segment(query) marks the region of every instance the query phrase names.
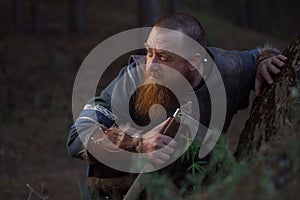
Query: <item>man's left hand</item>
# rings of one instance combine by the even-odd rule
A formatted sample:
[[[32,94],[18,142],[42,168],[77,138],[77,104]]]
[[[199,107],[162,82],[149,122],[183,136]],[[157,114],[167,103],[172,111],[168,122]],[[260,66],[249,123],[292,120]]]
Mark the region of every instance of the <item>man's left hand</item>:
[[[261,88],[265,80],[268,84],[272,84],[273,83],[272,74],[278,74],[282,70],[278,69],[284,66],[284,61],[288,58],[282,55],[275,55],[270,57],[269,57],[262,60],[257,64],[256,74],[255,81],[255,93],[256,95],[260,95],[261,91]]]

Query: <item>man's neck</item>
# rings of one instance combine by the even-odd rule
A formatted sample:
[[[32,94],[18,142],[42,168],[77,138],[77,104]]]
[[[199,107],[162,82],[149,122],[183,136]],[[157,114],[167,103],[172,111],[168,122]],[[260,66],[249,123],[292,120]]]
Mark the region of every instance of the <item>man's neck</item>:
[[[201,83],[202,77],[200,73],[196,73],[196,75],[191,83],[192,87],[195,88]]]

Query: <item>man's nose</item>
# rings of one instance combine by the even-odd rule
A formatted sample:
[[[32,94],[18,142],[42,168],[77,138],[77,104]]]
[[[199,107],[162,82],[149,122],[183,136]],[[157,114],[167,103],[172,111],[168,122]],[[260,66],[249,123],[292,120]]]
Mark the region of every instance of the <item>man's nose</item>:
[[[158,70],[160,62],[159,57],[159,56],[154,54],[152,57],[147,58],[147,66],[148,70],[150,70],[154,71]]]

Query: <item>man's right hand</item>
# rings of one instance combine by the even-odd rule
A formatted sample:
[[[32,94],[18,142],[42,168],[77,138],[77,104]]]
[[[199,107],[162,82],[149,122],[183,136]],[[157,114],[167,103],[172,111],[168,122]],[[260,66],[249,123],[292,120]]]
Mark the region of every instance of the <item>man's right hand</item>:
[[[163,164],[170,159],[170,158],[174,151],[176,146],[177,146],[177,142],[170,137],[166,135],[161,134],[160,132],[164,126],[168,123],[168,119],[162,123],[143,135],[141,142],[141,152],[149,154],[150,158],[151,161],[157,164]]]

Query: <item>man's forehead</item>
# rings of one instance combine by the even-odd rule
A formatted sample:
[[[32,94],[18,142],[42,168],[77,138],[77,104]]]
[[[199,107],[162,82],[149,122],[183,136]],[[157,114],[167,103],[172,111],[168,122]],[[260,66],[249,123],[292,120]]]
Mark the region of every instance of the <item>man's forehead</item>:
[[[151,31],[149,35],[146,43],[149,49],[150,48],[164,50],[178,55],[182,57],[187,58],[192,55],[199,53],[201,54],[205,52],[205,49],[197,42],[185,34],[180,31],[172,30],[158,27],[154,27]]]
[[[149,48],[153,48],[158,49],[169,51],[171,52],[175,50],[175,49],[179,49],[183,47],[183,43],[182,42],[183,38],[183,34],[180,34],[180,32],[176,31],[169,30],[165,29],[157,28],[153,28],[149,35],[146,43]]]

